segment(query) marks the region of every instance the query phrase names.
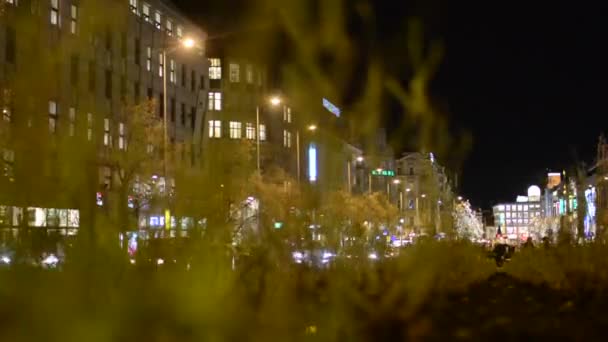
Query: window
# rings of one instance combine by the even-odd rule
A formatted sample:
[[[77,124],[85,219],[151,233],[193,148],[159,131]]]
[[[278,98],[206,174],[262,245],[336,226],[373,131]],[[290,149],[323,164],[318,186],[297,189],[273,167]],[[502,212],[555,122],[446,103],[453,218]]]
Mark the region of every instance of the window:
[[[108,118],[104,118],[104,129],[103,142],[104,146],[106,146],[111,147],[111,143],[110,126],[110,122]]]
[[[110,70],[106,70],[105,75],[105,94],[107,99],[111,99],[112,97],[112,73]]]
[[[287,116],[287,122],[290,123],[292,122],[291,108],[289,107],[286,108]]]
[[[147,52],[146,59],[146,69],[147,71],[151,71],[152,69],[152,50],[150,46],[147,46],[146,49],[146,54]]]
[[[229,65],[229,69],[230,75],[229,73],[230,82],[239,82],[240,75],[240,71],[239,64],[231,63]]]
[[[96,65],[95,61],[90,61],[89,64],[89,90],[92,92],[94,92],[96,87]]]
[[[261,141],[265,141],[266,139],[266,126],[264,124],[260,124],[259,129],[259,140]]]
[[[72,4],[70,8],[70,31],[72,34],[76,34],[77,32],[78,13],[78,9],[77,5]]]
[[[409,199],[408,204],[408,208],[411,209],[415,209],[415,203],[414,199]]]
[[[159,77],[163,77],[164,61],[164,57],[162,53],[160,53],[159,56]]]
[[[286,106],[283,109],[283,120],[288,123],[291,123],[291,108]]]
[[[14,151],[9,149],[4,149],[0,151],[2,151],[3,169],[3,173],[5,177],[12,177],[14,172],[14,157],[15,159]]]
[[[200,75],[199,88],[200,89],[204,89],[205,81],[204,75]]]
[[[233,139],[240,139],[241,137],[241,131],[242,125],[241,127],[241,122],[237,122],[231,121],[230,123],[229,121],[230,134],[230,138]]]
[[[184,126],[186,125],[186,104],[182,102],[181,105],[181,125]]]
[[[247,83],[252,84],[253,82],[253,68],[251,64],[247,64],[249,65],[246,65],[246,79]]]
[[[69,122],[69,136],[74,136],[75,134],[75,128],[76,114],[76,110],[74,107],[70,107],[69,110],[68,116]]]
[[[16,32],[14,28],[7,26],[6,30],[5,51],[5,56],[6,62],[13,64],[17,63],[16,62]]]
[[[216,111],[220,111],[222,108],[222,96],[221,92],[209,92],[208,95],[208,104],[209,110]]]
[[[172,36],[173,34],[173,22],[169,19],[167,19],[166,22],[166,33],[168,36]]]
[[[209,137],[212,138],[221,138],[221,121],[217,120],[210,120],[209,123]]]
[[[191,127],[194,131],[195,126],[196,114],[196,107],[191,107],[190,121]]]
[[[182,38],[183,34],[183,27],[181,25],[177,25],[176,32],[178,38]]]
[[[155,27],[160,30],[161,28],[161,23],[162,15],[160,11],[156,11],[155,14]]]
[[[252,140],[255,139],[255,132],[254,125],[251,123],[246,123],[246,139]]]
[[[176,102],[174,97],[170,99],[170,104],[169,102],[170,108],[170,118],[171,122],[175,122],[176,115],[175,110],[176,112]]]
[[[49,132],[53,134],[56,133],[57,128],[58,110],[58,106],[56,101],[51,100],[50,102],[49,100]]]
[[[291,147],[291,132],[284,130],[283,139],[284,137],[283,141],[284,147],[289,148]]]
[[[181,73],[181,86],[185,88],[186,86],[187,71],[187,67],[186,64],[182,64]]]
[[[134,93],[133,91],[134,103],[136,104],[140,102],[140,84],[139,82],[135,82],[133,87]]]
[[[132,13],[139,15],[138,9],[138,5],[137,0],[129,0],[129,7]]]
[[[119,123],[119,131],[118,148],[121,150],[126,150],[125,128],[125,127],[124,123],[120,122],[122,123]]]
[[[191,72],[191,91],[194,92],[196,88],[196,72],[197,71],[193,70]]]
[[[73,54],[70,58],[70,80],[72,85],[74,86],[78,85],[79,75],[79,57],[77,54]]]
[[[171,59],[170,62],[170,82],[174,84],[176,83],[176,70],[175,60]]]
[[[143,3],[142,8],[142,12],[143,20],[146,22],[150,22],[150,14],[151,10],[150,9],[150,5],[146,3]]]
[[[413,177],[414,173],[414,168],[410,167],[409,170],[409,175],[412,175]]]
[[[87,113],[87,139],[88,141],[92,141],[93,135],[93,117],[92,113]]]
[[[209,66],[210,64],[209,71],[209,78],[213,80],[220,80],[221,78],[221,59],[217,58],[210,58],[209,61]]]
[[[59,0],[51,0],[51,4],[50,21],[51,24],[56,26],[60,26],[59,4]]]

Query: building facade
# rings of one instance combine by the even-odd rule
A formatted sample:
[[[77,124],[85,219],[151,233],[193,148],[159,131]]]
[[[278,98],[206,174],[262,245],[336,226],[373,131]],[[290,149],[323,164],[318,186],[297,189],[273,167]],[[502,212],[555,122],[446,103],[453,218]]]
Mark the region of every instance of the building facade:
[[[541,200],[541,192],[539,186],[530,186],[528,190],[527,196],[518,196],[516,202],[501,203],[493,207],[494,221],[495,225],[502,235],[513,241],[523,240],[524,242],[530,235],[530,229],[533,219],[544,217],[544,209]]]
[[[27,225],[37,227],[73,229],[77,227],[83,198],[97,202],[98,207],[107,204],[107,192],[115,186],[116,176],[103,159],[112,150],[127,150],[128,128],[125,123],[133,105],[154,99],[159,120],[165,122],[167,143],[170,149],[174,143],[191,141],[200,131],[201,98],[208,88],[208,69],[204,44],[206,34],[167,0],[150,0],[72,1],[66,0],[5,0],[0,22],[0,88],[2,92],[2,126],[0,144],[4,172],[0,177],[0,202],[3,206],[4,217],[0,222],[6,226]],[[58,195],[45,198],[45,193],[62,193],[62,173],[72,176],[85,171],[88,166],[71,161],[68,154],[86,154],[95,161],[97,192],[60,200]],[[144,219],[142,224],[163,226],[164,215]],[[12,196],[29,191],[24,185],[33,180],[37,185],[25,196]],[[163,163],[159,159],[158,172],[164,184]],[[189,49],[182,48],[185,39],[192,39]],[[36,155],[52,156],[44,161]],[[71,146],[63,151],[56,146]]]

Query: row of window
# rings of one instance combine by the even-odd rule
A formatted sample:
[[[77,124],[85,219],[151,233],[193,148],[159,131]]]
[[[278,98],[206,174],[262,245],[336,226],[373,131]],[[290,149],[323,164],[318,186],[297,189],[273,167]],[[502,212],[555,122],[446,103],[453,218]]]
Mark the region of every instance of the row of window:
[[[220,58],[209,58],[209,78],[212,80],[222,80],[222,67]],[[239,64],[235,63],[229,63],[229,81],[232,83],[237,83],[241,82],[241,69]],[[254,83],[254,72],[252,64],[245,64],[245,79],[247,83],[252,84]],[[262,81],[261,71],[258,70],[256,76],[257,80],[257,85],[261,87]]]
[[[164,30],[168,36],[173,36],[175,32],[175,34],[178,38],[182,38],[184,30],[182,26],[178,24],[175,24],[173,20],[169,17],[163,15],[162,11],[157,9],[153,9],[151,5],[145,2],[141,3],[141,10],[140,8],[138,0],[129,0],[129,7],[132,13],[138,16],[141,16],[144,21],[148,23],[153,24],[156,29],[161,30],[163,29],[163,16],[164,18]]]
[[[496,207],[498,212],[499,211],[521,211],[536,210],[540,209],[540,205],[538,204],[533,204],[529,205],[525,204],[526,205],[500,205]]]
[[[243,126],[241,122],[233,121],[229,121],[228,126],[229,130],[228,131],[230,139],[239,139],[243,138],[242,131]],[[218,120],[209,120],[209,138],[222,138],[222,121]],[[245,139],[252,140],[256,139],[256,135],[255,124],[251,123],[245,123]],[[266,127],[264,124],[260,124],[259,129],[259,138],[262,142],[266,140]]]

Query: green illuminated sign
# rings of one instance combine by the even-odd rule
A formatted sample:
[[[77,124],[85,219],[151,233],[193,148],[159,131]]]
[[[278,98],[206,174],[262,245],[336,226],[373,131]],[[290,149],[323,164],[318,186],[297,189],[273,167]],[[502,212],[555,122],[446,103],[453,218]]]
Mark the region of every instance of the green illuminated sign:
[[[371,174],[377,176],[388,176],[393,177],[395,176],[395,172],[392,170],[372,170]]]

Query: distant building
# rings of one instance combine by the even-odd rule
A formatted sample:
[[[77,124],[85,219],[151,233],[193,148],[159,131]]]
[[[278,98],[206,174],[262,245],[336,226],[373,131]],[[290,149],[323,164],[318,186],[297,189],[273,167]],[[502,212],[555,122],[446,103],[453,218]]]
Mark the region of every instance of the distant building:
[[[403,216],[405,227],[422,232],[439,232],[444,227],[450,226],[452,221],[451,212],[453,197],[452,184],[447,175],[444,167],[439,164],[432,153],[409,152],[404,153],[402,157],[396,160],[397,172],[396,184],[393,185],[395,195],[399,197],[397,202]]]
[[[496,228],[501,230],[502,235],[511,240],[526,240],[530,233],[529,227],[532,219],[536,217],[542,217],[543,213],[543,209],[541,203],[541,189],[537,186],[529,186],[527,196],[519,196],[515,202],[501,203],[493,207],[494,220]]]

